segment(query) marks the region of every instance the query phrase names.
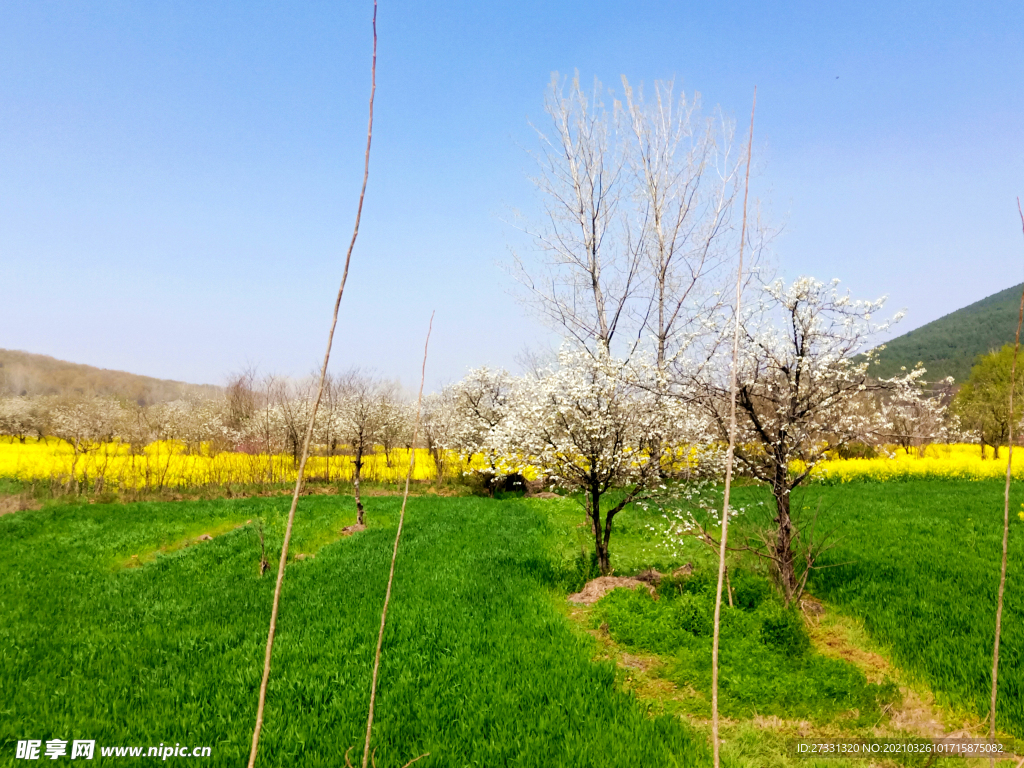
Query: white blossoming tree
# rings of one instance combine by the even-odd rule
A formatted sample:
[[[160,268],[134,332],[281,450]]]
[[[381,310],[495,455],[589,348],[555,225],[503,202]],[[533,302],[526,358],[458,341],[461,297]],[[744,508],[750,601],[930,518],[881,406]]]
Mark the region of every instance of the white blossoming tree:
[[[666,412],[657,397],[628,383],[629,376],[623,376],[623,362],[604,355],[566,348],[560,353],[557,367],[517,380],[514,391],[508,400],[508,416],[490,432],[489,441],[492,450],[509,455],[517,453],[555,483],[580,494],[593,531],[598,564],[603,575],[611,571],[609,548],[614,519],[628,504],[641,498],[657,479],[660,456],[652,450],[667,428]],[[602,500],[612,489],[623,489],[612,504],[602,506]]]
[[[33,433],[41,437],[43,433],[46,416],[46,407],[43,398],[18,397],[0,397],[0,434],[8,435],[18,438],[20,442],[24,443],[27,436]]]
[[[899,380],[880,382],[871,377],[872,354],[853,359],[867,348],[869,338],[900,318],[876,324],[872,319],[885,301],[854,301],[838,290],[838,280],[826,284],[812,278],[800,278],[788,286],[779,280],[763,286],[758,302],[741,320],[741,349],[738,364],[737,435],[735,457],[750,475],[765,483],[773,493],[776,513],[763,545],[751,548],[770,562],[786,601],[798,598],[821,545],[809,541],[810,531],[801,530],[791,513],[790,493],[805,480],[829,451],[854,441],[869,440],[880,430],[879,411],[865,405],[870,393],[896,387]],[[706,411],[721,441],[728,438],[729,420],[728,364],[692,366],[677,360],[677,395],[692,399]],[[798,547],[807,561],[803,567],[797,561]]]
[[[890,385],[880,396],[876,406],[881,424],[877,435],[880,442],[898,445],[908,454],[915,448],[921,454],[930,443],[947,442],[952,433],[957,432],[957,419],[948,413],[948,404],[952,396],[953,377],[949,377],[931,386],[922,378],[926,372],[923,367],[918,367],[908,374],[889,381]]]
[[[441,484],[447,471],[448,451],[455,444],[462,424],[456,406],[454,387],[446,386],[440,391],[427,396],[423,400],[422,430],[427,449],[434,460],[437,473],[437,482]]]
[[[493,492],[496,483],[506,476],[519,473],[524,468],[519,458],[522,452],[521,446],[509,441],[512,397],[518,382],[506,370],[494,370],[483,367],[469,371],[465,378],[453,386],[450,393],[453,419],[447,428],[449,442],[446,447],[459,453],[463,461],[468,464],[476,454],[481,456],[486,466],[479,472],[488,491]]]
[[[357,512],[357,525],[364,525],[364,510],[360,494],[360,484],[365,454],[374,454],[382,423],[380,381],[355,369],[342,377],[340,387],[341,394],[339,405],[336,412],[338,420],[338,433],[343,441],[349,445],[353,453],[353,477],[354,495]]]

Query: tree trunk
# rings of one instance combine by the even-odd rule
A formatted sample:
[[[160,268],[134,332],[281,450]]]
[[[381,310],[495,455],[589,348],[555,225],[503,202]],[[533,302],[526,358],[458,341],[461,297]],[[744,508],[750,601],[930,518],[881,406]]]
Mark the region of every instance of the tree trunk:
[[[603,559],[601,560],[602,574],[606,575],[611,572],[610,565],[609,545],[612,526],[612,519],[613,513],[609,511],[604,522],[603,541],[603,545],[602,549]]]
[[[777,482],[773,488],[777,510],[777,515],[774,521],[776,526],[776,538],[771,550],[778,577],[779,585],[782,589],[787,604],[791,601],[797,586],[794,561],[794,555],[792,550],[793,528],[790,513],[790,490],[787,484]]]
[[[598,560],[599,568],[602,575],[608,575],[610,571],[610,564],[608,552],[608,531],[603,529],[600,513],[600,505],[601,491],[596,487],[592,487],[590,491],[590,514],[595,540],[595,550]]]
[[[357,445],[354,466],[354,475],[353,479],[354,485],[354,494],[357,513],[357,525],[364,525],[364,511],[360,496],[360,483],[363,453],[362,445]]]
[[[437,475],[437,484],[441,484],[443,482],[444,468],[443,462],[442,449],[436,447],[431,449],[431,453],[434,459]]]

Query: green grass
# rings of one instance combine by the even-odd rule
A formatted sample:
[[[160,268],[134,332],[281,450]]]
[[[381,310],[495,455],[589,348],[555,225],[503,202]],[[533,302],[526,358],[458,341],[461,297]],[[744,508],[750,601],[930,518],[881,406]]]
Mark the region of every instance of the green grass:
[[[984,719],[988,716],[1003,514],[1003,487],[1001,482],[912,481],[890,484],[861,484],[854,487],[811,487],[801,492],[802,505],[812,506],[821,498],[823,522],[840,526],[844,539],[829,556],[831,563],[850,563],[818,572],[810,584],[814,593],[862,619],[874,639],[891,649],[894,660],[933,689],[946,704]],[[998,726],[1018,737],[1024,737],[1024,523],[1017,517],[1024,494],[1015,482],[1011,500],[1011,532],[1000,658]]]
[[[802,617],[795,610],[785,610],[770,591],[764,578],[738,572],[733,579],[736,607],[723,606],[720,681],[720,706],[723,717],[750,718],[759,715],[806,719],[821,725],[840,716],[852,728],[871,726],[884,719],[880,708],[899,699],[898,688],[891,682],[879,685],[868,682],[860,670],[845,661],[828,658],[812,651]],[[662,579],[657,602],[645,590],[615,590],[599,603],[594,624],[607,623],[612,638],[625,646],[655,653],[670,661],[662,675],[683,689],[688,685],[705,696],[694,702],[693,714],[710,717],[712,637],[716,573],[706,569],[682,580]]]
[[[872,639],[886,649],[900,669],[935,692],[941,704],[970,718],[988,718],[1003,512],[1003,482],[996,481],[910,480],[896,483],[860,483],[835,486],[813,485],[794,491],[793,511],[808,520],[820,503],[818,530],[838,529],[840,543],[820,562],[831,567],[815,572],[808,591],[863,622]],[[998,728],[1018,738],[1024,737],[1024,523],[1017,513],[1024,511],[1024,490],[1015,482],[1011,494],[1011,533],[1000,659]],[[633,508],[624,513],[612,541],[612,563],[617,573],[630,574],[652,565],[665,572],[687,558],[707,571],[716,559],[695,541],[685,541],[680,558],[669,556],[645,526],[658,520],[657,515]],[[768,526],[773,509],[767,489],[748,486],[734,489],[736,503],[750,510],[733,527],[733,541],[755,528]],[[688,673],[700,682],[697,656]],[[744,562],[744,567],[756,570],[756,564]]]
[[[932,690],[949,713],[950,727],[988,718],[994,621],[1002,530],[1003,483],[942,480],[913,480],[899,483],[868,483],[800,488],[793,496],[794,511],[808,519],[820,503],[819,529],[837,528],[842,540],[821,563],[836,566],[815,572],[809,591],[864,625],[872,640],[897,664],[904,679]],[[851,703],[873,690],[847,667],[813,663],[770,666],[771,654],[754,642],[756,608],[737,623],[750,631],[730,634],[728,609],[723,634],[723,710],[740,717],[754,707],[759,714],[774,712],[789,718],[801,711],[814,720],[828,719],[830,707],[809,684],[819,679],[837,692],[834,725],[840,733],[857,724],[842,716],[843,699]],[[596,606],[612,637],[626,646],[652,650],[668,663],[656,673],[702,692],[707,689],[706,615],[710,601],[690,597],[685,605],[653,601],[641,594],[619,592]],[[998,718],[999,731],[1024,738],[1024,558],[1024,492],[1015,482],[1011,494],[1011,527],[1007,589],[1002,632]],[[657,514],[631,508],[619,516],[612,540],[612,564],[617,574],[628,575],[652,566],[665,573],[687,560],[696,564],[698,574],[712,570],[717,558],[696,542],[687,539],[672,556],[647,527],[660,521]],[[724,754],[738,765],[764,766],[808,765],[788,757],[785,737],[739,721]],[[773,509],[767,489],[747,486],[734,489],[736,503],[749,510],[733,527],[733,540],[767,524]],[[580,513],[565,504],[561,510],[563,552],[568,552],[581,536],[573,527]],[[754,693],[747,699],[731,696],[730,667],[748,673],[738,691]],[[755,563],[740,561],[748,571],[761,572]],[[875,690],[876,702],[886,699],[887,691]],[[702,714],[692,702],[682,710]],[[786,687],[773,691],[773,681]]]
[[[691,541],[676,555],[657,545],[656,514],[629,508],[615,520],[611,562],[619,575],[654,567],[666,573],[688,560],[698,566],[694,578],[664,584],[658,602],[641,593],[615,592],[590,612],[619,646],[657,653],[667,663],[656,673],[698,695],[680,711],[639,702],[623,690],[623,671],[592,659],[599,650],[592,638],[567,619],[561,601],[592,575],[590,534],[573,501],[421,497],[411,499],[384,649],[374,742],[382,768],[431,752],[418,766],[708,765],[706,738],[666,712],[681,711],[704,718],[709,678],[712,553]],[[270,559],[275,564],[289,498],[119,504],[56,504],[0,517],[0,765],[11,763],[16,739],[88,738],[100,745],[188,744],[214,747],[209,765],[241,765],[250,741],[274,574],[259,578],[255,523],[264,521]],[[797,492],[793,506],[803,513],[821,504],[821,524],[839,526],[844,539],[828,558],[840,567],[820,571],[811,582],[811,592],[859,620],[903,670],[935,691],[946,705],[978,718],[986,716],[1002,515],[1001,485],[994,482],[910,481],[901,483],[811,487]],[[372,657],[400,498],[368,498],[368,531],[339,540],[337,530],[355,520],[350,497],[303,497],[292,551],[318,554],[288,568],[260,765],[339,765],[346,748],[362,742]],[[732,569],[738,607],[724,612],[722,711],[732,719],[726,765],[812,765],[786,758],[783,731],[763,731],[741,719],[754,713],[864,730],[892,691],[869,683],[854,666],[818,656],[768,590],[762,573]],[[1024,524],[1016,515],[1024,496],[1015,490],[1000,682],[1000,727],[1023,736]],[[738,502],[759,511],[763,488],[736,488]],[[210,542],[193,543],[204,532],[223,533]],[[134,554],[145,564],[125,569]]]
[[[911,480],[895,483],[859,483],[834,486],[814,485],[798,488],[793,495],[793,511],[808,521],[820,504],[818,530],[836,529],[842,540],[820,563],[831,567],[816,571],[809,584],[809,592],[863,621],[873,640],[889,650],[898,666],[933,690],[944,705],[981,720],[988,717],[1003,513],[1003,485],[1001,481]],[[1024,491],[1016,481],[1011,490],[1011,533],[1000,659],[998,727],[1019,738],[1024,737],[1024,519]],[[612,563],[617,573],[630,574],[650,565],[666,572],[681,561],[666,552],[646,527],[660,518],[654,513],[631,508],[620,516],[612,541]],[[733,541],[757,527],[767,527],[774,510],[768,491],[764,487],[744,486],[734,489],[735,503],[749,510],[733,527]],[[680,556],[708,569],[716,559],[694,541],[685,541]],[[563,526],[568,531],[570,517],[564,517]]]
[[[0,517],[0,744],[0,763],[12,763],[17,739],[95,739],[98,746],[176,743],[213,747],[212,765],[242,765],[251,737],[272,592],[273,576],[257,577],[258,550],[253,526],[232,526],[261,518],[266,524],[271,561],[281,540],[287,497],[202,502],[62,505]],[[617,685],[614,666],[591,661],[594,642],[574,630],[553,602],[579,574],[548,552],[557,533],[546,513],[555,503],[421,497],[410,501],[384,647],[374,737],[378,766],[398,766],[426,751],[424,766],[692,766],[709,762],[704,739],[670,716],[655,717]],[[285,585],[259,765],[338,766],[348,746],[362,743],[372,659],[400,498],[371,499],[366,533],[335,541],[332,533],[355,518],[350,498],[326,496],[303,498],[292,552],[317,552],[317,558],[292,564]],[[118,567],[131,556],[175,545],[204,531],[227,528],[225,535],[162,555],[139,568]]]

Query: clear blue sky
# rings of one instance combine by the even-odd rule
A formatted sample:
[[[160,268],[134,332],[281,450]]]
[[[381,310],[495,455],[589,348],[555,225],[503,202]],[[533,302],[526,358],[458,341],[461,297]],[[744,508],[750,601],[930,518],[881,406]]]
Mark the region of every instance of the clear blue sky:
[[[367,203],[335,346],[336,368],[358,363],[415,384],[427,318],[437,308],[428,385],[459,378],[469,365],[512,365],[516,352],[546,334],[508,295],[509,281],[498,268],[515,236],[500,222],[508,207],[532,208],[529,119],[541,119],[544,89],[553,70],[615,85],[623,73],[634,83],[670,78],[745,124],[753,85],[758,85],[757,190],[783,234],[774,245],[781,274],[840,278],[864,299],[890,294],[890,309],[908,308],[903,332],[1024,279],[1024,245],[1014,199],[1024,190],[1024,7],[1021,3],[488,2],[380,0],[377,115]],[[0,32],[0,346],[162,377],[217,383],[247,362],[284,374],[304,375],[319,361],[360,182],[369,84],[370,2],[42,2],[6,2]]]

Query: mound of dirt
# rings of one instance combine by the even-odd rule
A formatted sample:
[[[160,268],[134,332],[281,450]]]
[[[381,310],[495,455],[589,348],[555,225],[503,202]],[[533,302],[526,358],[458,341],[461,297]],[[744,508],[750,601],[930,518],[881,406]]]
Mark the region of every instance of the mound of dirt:
[[[663,575],[655,569],[648,569],[636,575],[636,579],[643,582],[656,586],[658,585],[663,577]]]
[[[568,596],[568,601],[575,604],[584,605],[591,605],[595,603],[613,589],[621,587],[632,589],[639,587],[647,589],[654,599],[657,599],[657,593],[652,585],[631,577],[623,577],[605,576],[594,579],[587,583],[580,592]]]
[[[365,524],[356,524],[347,526],[341,530],[341,536],[350,536],[358,532],[364,531],[366,528]]]

